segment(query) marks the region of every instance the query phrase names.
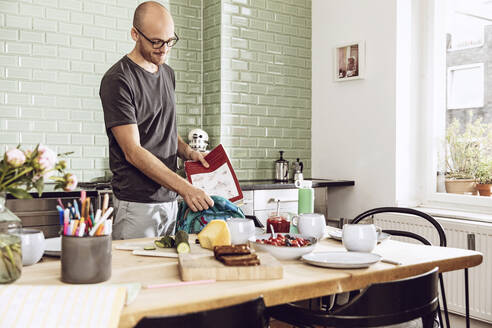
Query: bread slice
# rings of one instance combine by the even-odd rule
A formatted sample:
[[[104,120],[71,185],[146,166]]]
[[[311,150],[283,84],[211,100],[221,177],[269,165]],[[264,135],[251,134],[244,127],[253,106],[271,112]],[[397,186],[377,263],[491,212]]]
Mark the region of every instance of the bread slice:
[[[236,244],[238,245],[217,246],[214,247],[214,254],[216,258],[220,256],[229,255],[246,255],[251,253],[248,245],[246,244]]]
[[[251,266],[258,265],[261,263],[260,262],[257,255],[255,254],[250,254],[246,255],[228,255],[218,256],[217,259],[226,265],[231,266]]]

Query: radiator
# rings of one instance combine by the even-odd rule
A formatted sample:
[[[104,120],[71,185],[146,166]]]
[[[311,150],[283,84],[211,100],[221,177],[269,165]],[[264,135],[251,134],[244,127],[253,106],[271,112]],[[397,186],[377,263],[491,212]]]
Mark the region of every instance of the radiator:
[[[486,223],[435,217],[445,229],[448,247],[467,249],[475,249],[483,254],[483,262],[478,266],[469,269],[470,316],[476,319],[492,323],[492,224]],[[438,245],[438,235],[434,227],[421,218],[402,214],[379,214],[375,216],[374,223],[384,229],[402,230],[414,232],[426,238],[434,245]],[[461,315],[465,315],[464,270],[443,273],[448,310]],[[409,238],[391,237],[395,240],[410,242]]]

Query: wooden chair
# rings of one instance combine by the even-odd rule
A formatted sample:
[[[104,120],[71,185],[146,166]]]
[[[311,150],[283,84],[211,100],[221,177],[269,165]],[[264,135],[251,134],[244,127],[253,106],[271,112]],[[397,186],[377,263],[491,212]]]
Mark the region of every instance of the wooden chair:
[[[416,276],[396,281],[373,284],[363,290],[346,304],[329,312],[317,310],[313,310],[291,303],[275,306],[267,309],[268,313],[272,318],[300,327],[326,326],[335,327],[374,327],[407,322],[422,317],[423,328],[432,328],[436,311],[438,311],[439,294],[438,289],[438,269],[435,268],[429,272]]]
[[[140,328],[176,327],[183,328],[228,328],[232,327],[239,328],[263,328],[268,327],[268,318],[265,311],[265,306],[262,296],[258,298],[239,304],[222,308],[180,315],[168,316],[145,317],[139,321],[135,327]]]
[[[447,246],[446,236],[443,228],[440,223],[431,216],[426,213],[411,208],[395,207],[379,207],[364,212],[355,217],[352,221],[352,224],[356,224],[368,217],[370,217],[376,214],[387,213],[400,213],[414,215],[419,217],[429,222],[436,230],[439,236],[439,246],[443,247]],[[426,245],[432,245],[429,241],[423,237],[413,232],[397,230],[382,230],[391,235],[406,237],[417,240]],[[446,327],[450,328],[450,325],[443,278],[442,273],[439,273],[440,284],[442,301],[444,310],[444,314],[446,322]],[[466,305],[466,314],[467,328],[469,327],[468,280],[468,269],[465,269],[465,283]],[[443,323],[441,312],[438,311],[440,323]]]

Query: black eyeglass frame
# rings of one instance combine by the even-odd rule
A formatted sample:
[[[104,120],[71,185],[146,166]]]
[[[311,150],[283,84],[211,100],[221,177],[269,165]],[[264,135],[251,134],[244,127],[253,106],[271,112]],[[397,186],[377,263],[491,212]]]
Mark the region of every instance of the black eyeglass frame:
[[[179,39],[178,35],[174,31],[175,38],[170,38],[170,39],[166,41],[158,39],[158,41],[155,41],[150,39],[137,28],[134,25],[135,30],[141,35],[148,41],[151,43],[153,48],[155,49],[159,49],[166,45],[170,48],[175,46]],[[173,42],[174,41],[173,45],[169,43]]]

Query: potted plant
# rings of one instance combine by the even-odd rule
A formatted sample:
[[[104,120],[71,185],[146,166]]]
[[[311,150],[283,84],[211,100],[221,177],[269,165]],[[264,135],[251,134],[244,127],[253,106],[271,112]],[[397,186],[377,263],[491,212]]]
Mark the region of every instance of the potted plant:
[[[491,196],[492,174],[492,161],[487,162],[481,162],[475,174],[476,181],[477,185],[477,190],[481,196]]]
[[[448,127],[446,133],[446,181],[445,179],[446,192],[462,194],[469,193],[476,194],[476,184],[474,174],[477,170],[480,156],[480,140],[479,135],[483,134],[480,128],[476,129],[481,125],[481,121],[477,120],[472,124],[467,124],[464,132],[460,134],[461,126],[456,117]]]

